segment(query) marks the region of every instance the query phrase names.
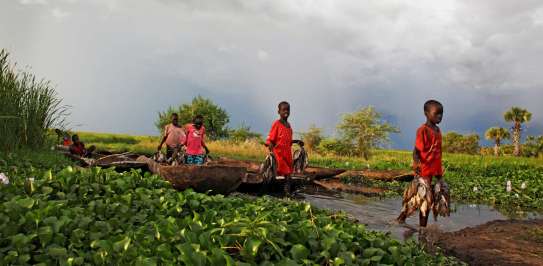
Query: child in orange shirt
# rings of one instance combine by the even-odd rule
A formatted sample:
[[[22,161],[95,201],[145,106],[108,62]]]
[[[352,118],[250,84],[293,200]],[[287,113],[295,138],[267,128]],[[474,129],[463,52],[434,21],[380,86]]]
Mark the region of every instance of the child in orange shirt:
[[[288,121],[290,114],[290,104],[284,101],[278,104],[278,109],[279,119],[274,122],[266,141],[266,145],[273,154],[274,154],[277,161],[277,175],[285,177],[285,185],[284,190],[286,195],[290,195],[290,181],[293,170],[292,144],[296,143],[303,147],[304,143],[300,140],[293,140],[293,131],[289,122]]]
[[[411,183],[404,193],[403,204],[401,214],[397,219],[399,223],[404,223],[407,217],[420,207],[419,220],[420,227],[426,227],[429,214],[433,202],[432,181],[434,177],[441,179],[443,174],[442,161],[442,137],[440,129],[437,125],[442,121],[443,113],[443,105],[439,102],[435,100],[429,100],[424,105],[424,112],[427,119],[426,123],[419,127],[417,131],[415,146],[413,153],[413,168],[415,172],[415,182]],[[424,187],[425,195],[420,195],[419,185]],[[414,200],[418,195],[420,200]]]

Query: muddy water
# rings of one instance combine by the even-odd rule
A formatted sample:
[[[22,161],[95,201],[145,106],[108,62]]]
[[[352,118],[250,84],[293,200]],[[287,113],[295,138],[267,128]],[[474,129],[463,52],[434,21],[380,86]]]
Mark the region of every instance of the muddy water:
[[[361,223],[366,225],[368,229],[381,231],[390,232],[392,236],[400,240],[405,240],[411,238],[417,238],[418,234],[418,214],[414,215],[408,219],[404,225],[400,225],[394,222],[401,208],[401,198],[393,198],[381,199],[373,197],[368,197],[346,193],[331,194],[309,189],[300,192],[299,195],[316,207],[327,209],[344,211]],[[446,232],[457,231],[466,227],[471,227],[486,223],[490,221],[509,219],[506,216],[489,206],[472,204],[470,205],[452,203],[452,212],[450,217],[439,217],[437,222],[434,221],[432,215],[428,222],[428,229],[438,232]],[[529,213],[523,219],[539,218],[543,216]]]

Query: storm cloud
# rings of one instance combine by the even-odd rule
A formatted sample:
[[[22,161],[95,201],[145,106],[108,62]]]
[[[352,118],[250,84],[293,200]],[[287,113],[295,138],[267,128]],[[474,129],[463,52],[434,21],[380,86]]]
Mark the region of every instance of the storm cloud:
[[[21,67],[27,65],[39,76],[53,81],[64,103],[72,106],[71,125],[74,129],[142,134],[158,134],[153,123],[159,110],[191,100],[196,94],[211,98],[230,113],[233,127],[244,122],[263,134],[275,117],[277,101],[288,100],[292,105],[292,120],[297,131],[302,131],[313,123],[332,134],[341,114],[372,104],[391,122],[399,126],[403,133],[393,136],[393,147],[408,148],[412,143],[416,127],[423,122],[422,105],[428,98],[436,98],[445,104],[444,130],[481,133],[491,125],[508,126],[503,121],[503,112],[512,105],[524,106],[534,114],[526,134],[542,134],[543,64],[543,1],[479,0],[410,1],[390,0],[359,1],[249,0],[154,0],[10,0],[0,2],[0,47],[8,49]]]

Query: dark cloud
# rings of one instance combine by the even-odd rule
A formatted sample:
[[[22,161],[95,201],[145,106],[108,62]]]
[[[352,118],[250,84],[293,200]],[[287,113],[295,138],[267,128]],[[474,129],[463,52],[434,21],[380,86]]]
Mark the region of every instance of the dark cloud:
[[[301,131],[314,122],[332,134],[340,115],[371,104],[402,129],[402,133],[393,137],[394,147],[407,148],[411,145],[414,131],[424,119],[421,109],[425,99],[436,98],[444,103],[446,112],[442,127],[446,130],[481,133],[489,126],[504,125],[502,114],[510,105],[524,106],[535,114],[527,132],[541,135],[543,106],[539,102],[543,95],[543,78],[538,72],[543,66],[538,57],[543,51],[543,3],[539,1],[411,1],[300,1],[284,0],[264,1],[242,0],[218,1],[205,0],[193,1],[170,0],[144,1],[110,0],[20,0],[0,3],[0,46],[9,49],[18,63],[31,65],[34,72],[55,82],[66,103],[74,106],[72,120],[77,129],[148,134],[157,134],[153,122],[158,111],[200,95],[212,98],[232,114],[232,127],[244,122],[264,133],[275,116],[277,101],[286,100],[292,102],[294,126]]]

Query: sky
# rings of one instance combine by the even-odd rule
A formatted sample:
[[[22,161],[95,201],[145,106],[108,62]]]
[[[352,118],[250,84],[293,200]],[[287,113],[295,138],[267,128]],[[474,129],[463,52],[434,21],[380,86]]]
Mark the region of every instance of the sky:
[[[154,124],[158,112],[189,101],[198,94],[211,99],[231,115],[231,128],[244,123],[264,136],[276,116],[277,103],[285,99],[291,103],[291,121],[296,132],[304,131],[312,124],[325,129],[328,135],[334,136],[336,125],[343,114],[372,104],[383,115],[384,119],[400,128],[401,133],[392,135],[391,148],[409,149],[412,145],[416,128],[425,121],[422,106],[426,100],[434,98],[442,102],[445,108],[442,130],[482,134],[490,126],[511,126],[503,121],[503,112],[512,106],[522,106],[533,113],[532,121],[526,125],[524,134],[543,135],[543,59],[543,1],[539,0],[420,0],[416,1],[384,0],[138,0],[0,0],[0,48],[7,49],[18,66],[52,82],[64,104],[71,106],[70,129],[135,134],[159,134]]]

